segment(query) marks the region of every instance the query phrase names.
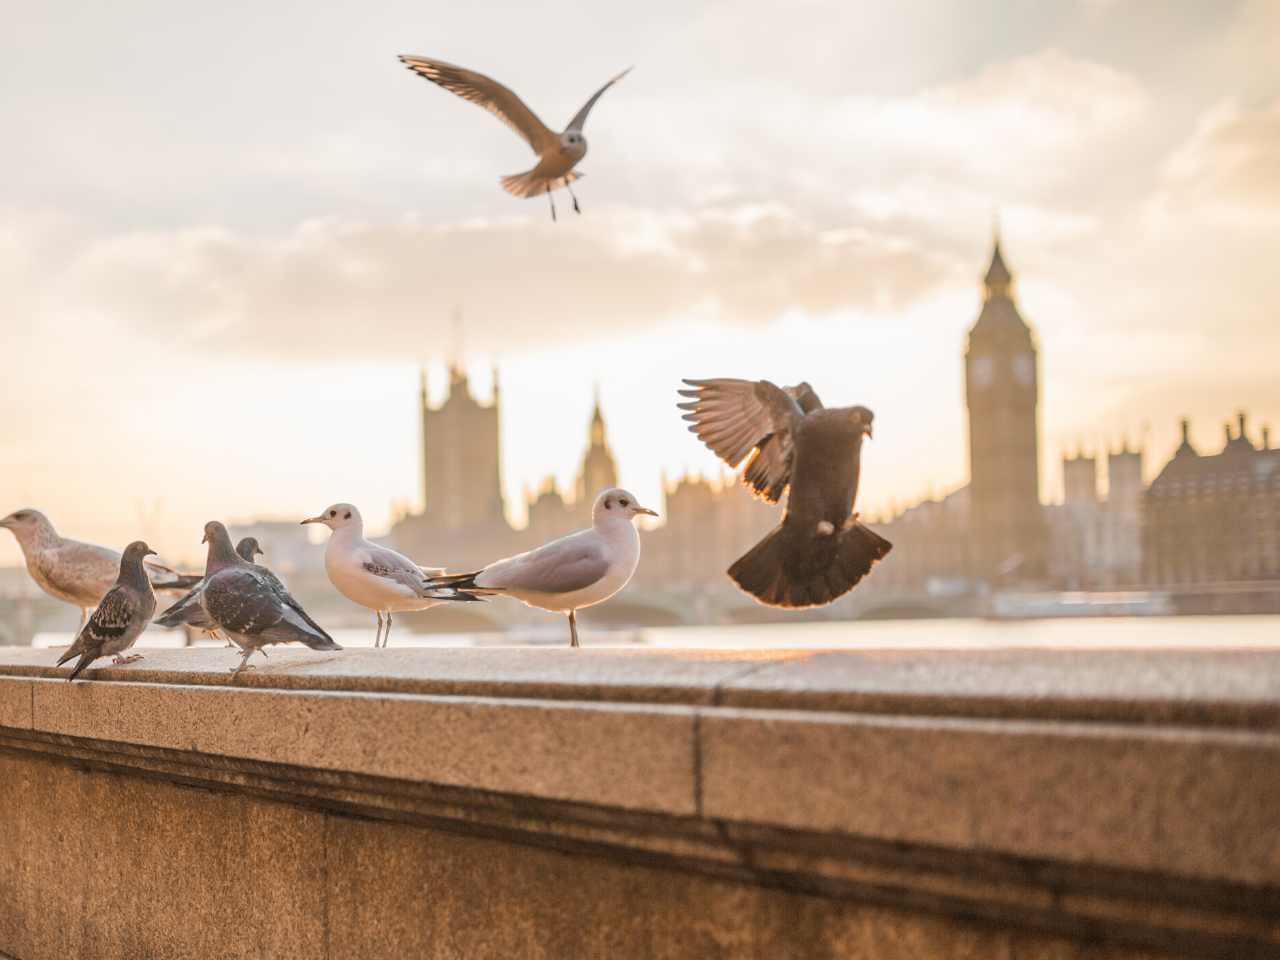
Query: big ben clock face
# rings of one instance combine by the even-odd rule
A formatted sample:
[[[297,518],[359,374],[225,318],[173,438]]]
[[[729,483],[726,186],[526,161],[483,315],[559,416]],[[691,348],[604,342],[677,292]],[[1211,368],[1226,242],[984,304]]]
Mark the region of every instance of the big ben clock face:
[[[1015,381],[1019,386],[1028,387],[1033,385],[1035,377],[1035,365],[1031,354],[1017,354],[1012,361],[1012,371]]]
[[[991,386],[995,377],[995,363],[993,357],[982,355],[974,358],[971,367],[972,380],[975,387],[984,388]]]

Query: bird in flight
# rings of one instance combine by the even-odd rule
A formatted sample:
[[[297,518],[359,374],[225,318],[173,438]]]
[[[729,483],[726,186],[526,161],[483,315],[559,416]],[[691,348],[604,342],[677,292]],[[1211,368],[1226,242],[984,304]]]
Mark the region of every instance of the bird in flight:
[[[440,61],[414,56],[402,55],[398,58],[416,73],[469,101],[483,106],[527,140],[539,158],[538,164],[526,173],[502,177],[502,186],[516,197],[527,198],[545,193],[549,197],[553,222],[557,217],[551,192],[562,187],[569,189],[575,211],[581,214],[581,209],[569,183],[583,175],[573,168],[587,153],[587,142],[582,129],[590,110],[605,91],[629,72],[629,68],[611,79],[590,98],[572,119],[563,133],[558,134],[547,128],[512,90],[484,75]]]
[[[827,605],[854,588],[891,549],[892,544],[861,523],[853,510],[860,473],[860,449],[864,435],[871,437],[873,413],[863,406],[827,410],[807,383],[783,389],[768,381],[717,379],[684,381],[690,388],[679,393],[691,400],[680,404],[694,434],[733,469],[745,461],[742,482],[759,498],[775,504],[790,487],[788,503],[783,521],[727,570],[728,576],[745,592],[771,607],[799,608]]]

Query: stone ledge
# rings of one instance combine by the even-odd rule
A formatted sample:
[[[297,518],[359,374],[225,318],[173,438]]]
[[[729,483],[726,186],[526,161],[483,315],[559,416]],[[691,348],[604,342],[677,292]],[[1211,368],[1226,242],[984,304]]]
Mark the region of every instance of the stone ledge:
[[[1224,654],[1070,658],[1019,651],[1017,657],[961,657],[852,653],[762,655],[543,651],[357,651],[322,664],[309,652],[281,651],[245,684],[213,669],[222,650],[151,652],[146,671],[109,667],[93,672],[101,681],[64,684],[48,650],[9,654],[0,665],[0,753],[24,762],[68,765],[354,816],[793,891],[1203,957],[1273,956],[1280,952],[1280,735],[1271,724],[1280,656]],[[1093,719],[1025,719],[1027,711],[1048,703],[1050,713],[1098,711]],[[1128,662],[1134,699],[1122,700],[1114,669]],[[881,697],[875,713],[829,708]],[[720,705],[740,697],[772,708]],[[922,700],[954,711],[912,711]],[[369,674],[376,659],[390,677]],[[1085,681],[1105,673],[1110,687]],[[394,682],[396,690],[359,689]]]

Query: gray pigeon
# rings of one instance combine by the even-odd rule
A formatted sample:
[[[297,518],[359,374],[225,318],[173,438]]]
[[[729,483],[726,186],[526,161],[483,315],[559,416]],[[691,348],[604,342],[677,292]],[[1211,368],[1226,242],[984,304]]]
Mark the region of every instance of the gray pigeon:
[[[692,389],[679,391],[692,400],[679,404],[692,431],[732,469],[746,461],[742,479],[755,496],[774,504],[790,489],[784,521],[726,571],[739,588],[766,605],[791,608],[827,605],[854,588],[891,549],[893,545],[861,523],[852,511],[858,487],[862,438],[871,435],[873,413],[863,406],[826,410],[807,382],[784,390],[767,381],[719,380],[684,380]]]
[[[184,625],[194,627],[215,638],[219,638],[218,631],[209,620],[199,601],[204,589],[205,581],[203,576],[199,582],[154,621],[158,625],[171,629]],[[253,563],[255,556],[263,552],[256,538],[246,536],[236,547],[236,554],[248,562]],[[233,645],[229,641],[227,646]]]
[[[50,521],[38,510],[26,508],[14,512],[0,520],[0,527],[6,527],[14,534],[23,552],[28,572],[40,588],[55,599],[75,605],[81,609],[80,628],[84,625],[89,611],[96,607],[115,583],[122,555],[113,549],[60,536]],[[155,561],[149,561],[144,565],[154,590],[174,592],[187,589],[199,582],[201,577],[181,574]]]
[[[156,597],[144,566],[144,557],[154,553],[145,542],[135,541],[125,549],[116,582],[101,600],[72,645],[58,660],[59,666],[76,656],[80,658],[67,680],[73,680],[98,657],[113,655],[117,664],[132,662],[141,656],[121,657],[122,652],[129,649],[145,629],[156,606]]]
[[[209,544],[204,588],[199,601],[211,623],[245,651],[242,660],[232,673],[237,674],[243,670],[253,652],[269,644],[299,641],[316,650],[338,650],[343,649],[308,616],[273,574],[236,554],[225,526],[215,520],[206,524],[204,542]]]

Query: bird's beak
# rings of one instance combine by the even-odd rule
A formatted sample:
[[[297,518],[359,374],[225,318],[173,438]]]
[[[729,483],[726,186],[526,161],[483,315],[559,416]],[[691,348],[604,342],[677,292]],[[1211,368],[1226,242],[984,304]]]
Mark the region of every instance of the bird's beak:
[[[312,518],[304,519],[301,523],[301,525],[309,524],[314,523],[322,523],[324,518],[322,517],[314,517]]]
[[[868,438],[873,438],[872,428],[871,424],[867,424],[865,427],[865,433]]]
[[[205,544],[208,542],[208,538],[207,534],[203,536],[202,535],[201,545]]]
[[[641,514],[653,516],[655,518],[659,516],[657,512],[651,509],[642,507],[636,507],[634,512],[638,515]]]
[[[149,549],[144,552],[144,556],[149,555],[158,555],[156,551]]]

